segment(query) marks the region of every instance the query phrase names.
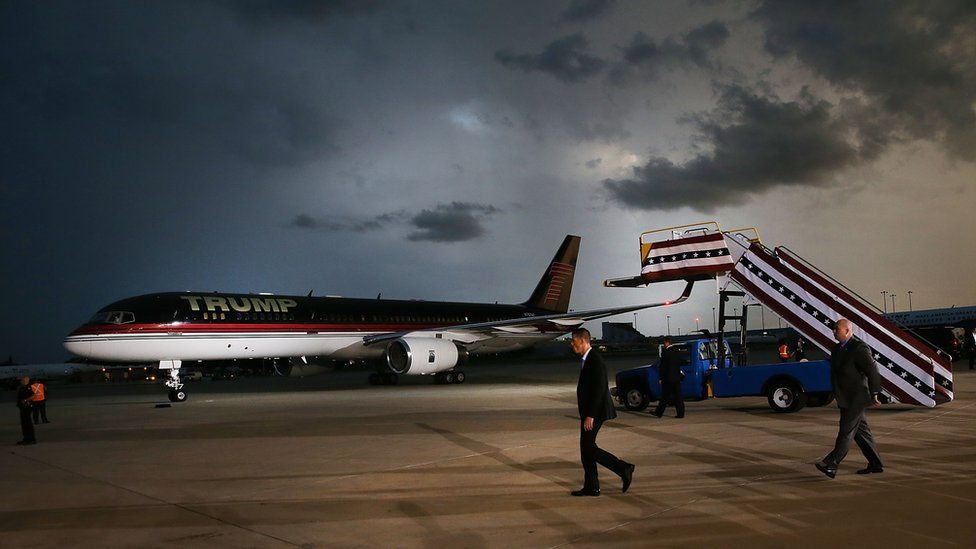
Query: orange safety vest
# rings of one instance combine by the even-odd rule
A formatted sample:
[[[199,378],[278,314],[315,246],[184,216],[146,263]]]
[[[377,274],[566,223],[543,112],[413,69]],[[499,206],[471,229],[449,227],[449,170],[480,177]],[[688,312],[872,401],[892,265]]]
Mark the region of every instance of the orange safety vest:
[[[780,358],[786,359],[790,356],[789,354],[788,347],[785,343],[779,347],[779,354]]]
[[[45,400],[44,387],[43,383],[35,383],[31,385],[31,388],[34,393],[32,400],[33,401],[37,402]]]

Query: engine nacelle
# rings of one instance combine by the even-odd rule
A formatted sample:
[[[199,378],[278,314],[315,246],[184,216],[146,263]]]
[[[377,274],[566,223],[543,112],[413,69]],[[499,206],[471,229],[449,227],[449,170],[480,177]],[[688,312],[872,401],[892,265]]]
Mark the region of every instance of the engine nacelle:
[[[395,339],[387,348],[385,356],[388,367],[394,372],[401,375],[426,375],[449,370],[465,360],[468,353],[450,340],[434,338],[414,338]]]

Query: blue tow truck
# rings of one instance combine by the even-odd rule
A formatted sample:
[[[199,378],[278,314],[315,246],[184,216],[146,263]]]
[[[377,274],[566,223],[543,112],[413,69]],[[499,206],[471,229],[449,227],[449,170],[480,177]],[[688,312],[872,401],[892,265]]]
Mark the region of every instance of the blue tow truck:
[[[795,412],[806,406],[823,406],[833,401],[829,361],[824,360],[752,365],[735,365],[727,340],[707,337],[673,343],[682,358],[681,370],[684,376],[681,386],[684,400],[701,400],[714,397],[766,396],[772,410],[782,413]],[[660,400],[661,388],[659,381],[658,361],[653,364],[617,372],[616,385],[610,392],[628,410],[639,411],[644,409],[653,401]],[[719,354],[720,344],[724,347],[724,352]]]

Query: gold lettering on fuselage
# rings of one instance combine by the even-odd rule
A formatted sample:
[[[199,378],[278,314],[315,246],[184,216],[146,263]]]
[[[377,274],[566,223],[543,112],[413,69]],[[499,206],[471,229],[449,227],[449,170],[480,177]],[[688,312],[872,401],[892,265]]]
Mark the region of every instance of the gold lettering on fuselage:
[[[181,299],[186,300],[190,303],[191,311],[199,311],[200,309],[198,302],[200,298],[199,296],[180,296]]]
[[[209,313],[217,311],[228,312],[234,311],[239,312],[278,312],[287,313],[291,309],[297,307],[298,303],[294,299],[278,298],[272,298],[217,296],[179,296],[188,303],[192,312],[201,311],[201,299]]]
[[[272,298],[261,299],[252,297],[251,300],[253,304],[255,312],[279,312],[279,306],[276,300]]]
[[[225,312],[229,312],[230,308],[227,304],[225,297],[212,297],[208,296],[203,298],[207,306],[207,311],[214,311],[218,309]]]
[[[247,312],[251,311],[252,305],[249,299],[244,298],[240,299],[233,297],[228,297],[227,300],[233,309],[238,312]]]

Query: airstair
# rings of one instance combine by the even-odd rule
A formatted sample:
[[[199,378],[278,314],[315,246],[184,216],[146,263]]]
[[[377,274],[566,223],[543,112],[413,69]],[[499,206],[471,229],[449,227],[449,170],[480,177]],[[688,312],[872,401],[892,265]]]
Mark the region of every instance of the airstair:
[[[886,318],[871,304],[785,246],[770,249],[762,244],[756,228],[723,231],[717,223],[710,222],[645,232],[640,235],[641,275],[633,277],[605,280],[604,285],[610,287],[633,287],[675,280],[715,280],[724,305],[725,295],[739,289],[744,294],[743,317],[747,306],[760,304],[776,313],[791,327],[809,341],[828,353],[833,346],[833,328],[839,318],[848,318],[854,324],[854,335],[869,345],[882,377],[882,391],[887,400],[914,405],[932,407],[953,400],[951,362],[950,358],[928,346],[919,338]]]

